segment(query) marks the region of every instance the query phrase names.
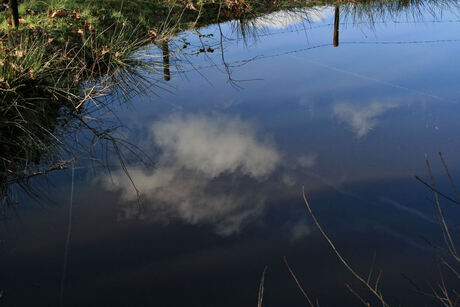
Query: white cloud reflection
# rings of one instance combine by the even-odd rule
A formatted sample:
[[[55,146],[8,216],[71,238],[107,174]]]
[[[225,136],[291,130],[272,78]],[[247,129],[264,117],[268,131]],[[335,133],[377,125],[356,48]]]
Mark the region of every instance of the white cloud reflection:
[[[314,153],[312,153],[310,154],[301,155],[297,158],[297,162],[299,166],[306,168],[311,168],[316,165],[318,157],[318,154]]]
[[[141,194],[149,213],[145,218],[152,218],[168,222],[172,219],[179,219],[189,224],[206,223],[213,224],[219,234],[226,235],[238,232],[241,226],[252,217],[259,215],[263,212],[266,197],[262,184],[280,163],[280,154],[272,143],[257,138],[254,127],[240,119],[221,116],[187,115],[164,119],[153,124],[150,131],[153,144],[162,151],[154,171],[147,172],[140,168],[130,168],[129,172]],[[136,204],[137,195],[126,175],[121,171],[110,178],[104,178],[105,187],[110,190],[119,190],[127,204],[120,218],[130,218],[138,215]]]
[[[253,127],[237,118],[230,118],[221,116],[209,117],[198,115],[184,117],[178,117],[158,122],[152,126],[152,131],[156,144],[161,148],[168,159],[173,159],[176,166],[199,172],[210,178],[216,177],[224,173],[230,173],[238,170],[242,173],[254,177],[260,177],[272,173],[279,159],[279,155],[271,145],[257,140]]]
[[[278,11],[262,16],[255,18],[253,23],[255,27],[260,28],[285,29],[291,26],[299,24],[303,21],[310,22],[319,22],[323,20],[328,17],[333,15],[333,8],[329,7],[317,7],[313,8],[307,8],[296,11],[288,11],[286,10]]]
[[[301,219],[294,224],[291,229],[291,241],[296,241],[304,238],[308,236],[312,233],[312,229],[308,222],[305,219]]]
[[[349,126],[355,134],[357,138],[363,137],[376,127],[379,123],[378,117],[382,115],[389,110],[398,107],[399,105],[395,103],[382,103],[374,102],[369,105],[365,106],[354,105],[349,103],[341,103],[333,106],[333,114],[342,122]]]

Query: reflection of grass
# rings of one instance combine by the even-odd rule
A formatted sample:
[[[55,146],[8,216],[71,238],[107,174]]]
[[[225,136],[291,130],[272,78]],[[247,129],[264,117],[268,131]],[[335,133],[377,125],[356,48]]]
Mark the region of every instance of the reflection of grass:
[[[86,36],[82,46],[77,46],[70,43],[63,45],[44,33],[36,33],[32,35],[27,31],[11,32],[1,44],[0,50],[3,54],[0,64],[0,89],[2,93],[0,105],[0,145],[1,149],[0,180],[2,187],[14,181],[22,181],[34,174],[56,169],[63,165],[61,153],[65,152],[69,153],[69,148],[63,146],[62,132],[69,129],[68,123],[76,120],[81,122],[88,113],[82,102],[102,96],[110,92],[113,81],[125,67],[129,67],[135,60],[127,56],[144,42],[132,41],[128,30],[121,25],[113,25],[112,40],[101,46],[96,32]],[[88,82],[89,86],[81,87],[83,81]],[[45,168],[37,168],[41,163]],[[104,135],[101,131],[97,135]],[[109,47],[112,51],[106,51]]]
[[[371,21],[384,20],[393,18],[401,14],[405,15],[409,18],[416,18],[423,17],[422,13],[426,12],[431,14],[435,14],[439,11],[444,9],[459,8],[459,4],[455,1],[425,0],[365,0],[361,1],[342,1],[341,8],[355,19],[363,19],[367,18]]]

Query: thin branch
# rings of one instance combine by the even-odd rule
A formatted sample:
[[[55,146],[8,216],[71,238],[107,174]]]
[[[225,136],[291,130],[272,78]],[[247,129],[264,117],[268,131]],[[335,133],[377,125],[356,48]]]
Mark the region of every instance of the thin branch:
[[[308,302],[311,307],[315,307],[311,300],[297,278],[290,266],[287,260],[286,256],[284,256],[283,259],[288,270],[290,274],[296,283],[298,287]]]
[[[384,307],[388,307],[389,306],[384,299],[381,293],[377,291],[377,289],[373,287],[350,266],[337,249],[332,241],[325,232],[322,227],[319,223],[310,206],[306,197],[305,190],[302,186],[302,191],[304,200],[308,210],[315,223],[317,227],[320,231],[323,236],[327,241],[339,259],[345,266],[354,276],[357,279],[368,288],[369,291],[377,297]]]
[[[460,205],[460,202],[455,200],[452,198],[444,194],[431,185],[420,178],[421,177],[415,176],[416,179],[423,184],[432,190],[433,192],[438,194],[448,200],[458,205]]]
[[[370,307],[370,303],[365,301],[360,295],[359,297],[359,294],[355,292],[349,284],[345,283],[345,285],[350,292],[362,302],[364,306]]]
[[[433,189],[434,192],[436,204],[436,208],[438,211],[439,216],[440,220],[440,224],[443,231],[444,238],[450,252],[453,256],[457,258],[458,255],[449,230],[446,221],[444,217],[444,214],[440,204],[438,193],[434,190]],[[428,160],[426,160],[427,169],[431,180],[431,186],[435,189],[436,189],[435,185],[435,181],[432,173],[430,164]]]
[[[372,261],[371,266],[367,280],[367,283],[369,283],[371,279],[372,274],[374,269],[376,257],[376,252],[374,252]]]
[[[257,306],[260,307],[262,307],[263,300],[264,290],[265,274],[267,270],[267,266],[266,265],[263,271],[259,287],[258,298],[258,302]]]
[[[458,199],[460,200],[460,193],[457,188],[454,182],[453,178],[450,173],[446,163],[441,152],[439,152],[440,159],[447,174],[451,184],[456,194]]]

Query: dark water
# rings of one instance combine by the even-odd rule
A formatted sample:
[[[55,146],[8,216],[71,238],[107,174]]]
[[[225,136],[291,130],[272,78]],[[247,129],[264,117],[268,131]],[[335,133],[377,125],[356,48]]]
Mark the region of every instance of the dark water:
[[[460,178],[460,89],[459,85],[460,21],[457,10],[447,8],[430,13],[423,9],[420,14],[380,12],[374,21],[354,18],[343,9],[340,17],[338,47],[334,47],[334,7],[319,7],[316,11],[280,12],[256,20],[226,23],[183,33],[163,47],[151,46],[144,52],[160,58],[164,51],[170,62],[165,78],[170,80],[113,110],[127,128],[119,130],[120,136],[143,149],[156,162],[152,169],[135,162],[128,165],[129,173],[140,193],[141,210],[134,187],[113,156],[112,172],[87,167],[83,161],[75,171],[72,222],[64,295],[65,306],[256,306],[260,278],[266,265],[264,306],[306,306],[305,301],[282,261],[285,255],[307,292],[323,306],[358,306],[359,302],[343,285],[347,282],[367,300],[374,300],[336,258],[307,213],[300,193],[304,185],[312,207],[320,221],[346,259],[366,278],[375,252],[374,280],[380,269],[382,290],[391,305],[430,306],[436,303],[415,293],[400,272],[422,282],[436,275],[432,250],[421,237],[442,243],[442,233],[436,223],[429,190],[414,178],[416,174],[428,181],[425,159],[429,158],[438,188],[453,196],[437,152],[442,152],[454,178]],[[70,172],[51,176],[46,198],[38,204],[29,201],[1,226],[0,288],[5,292],[1,302],[6,306],[55,306],[59,303],[72,181]],[[445,202],[448,219],[455,223],[459,209]]]

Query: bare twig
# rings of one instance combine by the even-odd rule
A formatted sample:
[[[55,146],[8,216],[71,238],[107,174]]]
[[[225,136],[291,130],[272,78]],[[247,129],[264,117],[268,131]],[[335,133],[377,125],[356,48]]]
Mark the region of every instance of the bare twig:
[[[426,160],[427,169],[431,180],[431,185],[433,188],[433,190],[435,198],[436,208],[438,212],[440,221],[440,224],[442,229],[445,242],[450,252],[454,257],[458,258],[458,255],[449,230],[446,221],[444,217],[444,214],[440,204],[438,193],[436,189],[435,184],[434,177],[432,173],[430,164],[428,160]]]
[[[453,178],[450,173],[446,163],[441,152],[439,152],[440,159],[446,172],[452,186],[456,194],[458,199],[460,200],[460,193],[457,188],[454,182]]]
[[[296,283],[298,287],[304,296],[311,307],[314,307],[314,305],[304,289],[303,288],[301,284],[297,278],[295,274],[291,268],[287,260],[287,257],[285,256],[284,255],[283,259],[288,270],[290,274]]]
[[[436,298],[436,296],[432,294],[421,289],[421,287],[412,279],[403,273],[401,271],[401,276],[408,281],[411,285],[414,291],[424,296],[432,298]]]
[[[357,279],[368,288],[369,291],[381,302],[382,306],[387,307],[389,306],[384,299],[382,294],[377,290],[378,282],[376,283],[376,287],[371,286],[368,282],[355,271],[343,257],[337,249],[332,241],[325,232],[322,227],[319,223],[310,206],[307,199],[305,192],[305,188],[302,186],[302,190],[304,201],[307,207],[307,209],[314,221],[317,227],[320,231],[323,236],[327,241],[339,259],[345,266],[353,275]]]
[[[365,301],[360,295],[359,297],[359,294],[355,292],[349,284],[345,283],[345,285],[350,292],[361,301],[360,302],[364,303],[362,304],[368,307],[370,307],[370,303]]]
[[[378,276],[377,274],[377,277],[375,283],[375,287],[374,285],[375,290],[378,290],[379,283],[381,278],[382,272],[380,269]]]
[[[6,185],[17,183],[22,180],[27,180],[31,178],[46,174],[56,170],[61,170],[69,168],[70,165],[74,164],[77,160],[78,159],[73,158],[73,159],[66,161],[61,161],[54,165],[44,170],[37,171],[29,174],[24,175],[20,177],[12,179],[6,182]]]
[[[260,307],[262,307],[264,291],[264,289],[265,275],[267,270],[267,266],[266,265],[263,271],[259,287],[258,298],[258,302],[257,306]]]
[[[375,264],[376,256],[376,252],[374,252],[372,260],[371,266],[367,280],[367,283],[369,283],[371,279]]]
[[[458,205],[460,205],[460,202],[455,200],[452,198],[448,196],[441,192],[431,185],[420,178],[421,177],[415,176],[416,179],[423,184],[429,188],[434,192],[438,194],[448,200]]]

